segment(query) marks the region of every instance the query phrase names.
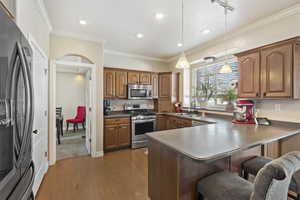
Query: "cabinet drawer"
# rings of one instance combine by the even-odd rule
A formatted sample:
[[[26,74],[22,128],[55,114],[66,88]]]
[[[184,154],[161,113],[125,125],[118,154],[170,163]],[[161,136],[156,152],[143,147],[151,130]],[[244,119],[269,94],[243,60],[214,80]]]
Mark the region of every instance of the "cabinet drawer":
[[[113,125],[124,124],[128,124],[130,123],[130,119],[128,118],[116,118],[112,119],[105,119],[104,124],[107,125]]]

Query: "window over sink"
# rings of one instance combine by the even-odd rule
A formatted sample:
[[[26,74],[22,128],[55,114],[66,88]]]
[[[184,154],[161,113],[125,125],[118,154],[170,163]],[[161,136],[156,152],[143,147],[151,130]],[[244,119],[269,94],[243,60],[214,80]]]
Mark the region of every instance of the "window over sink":
[[[191,107],[198,107],[203,108],[203,107],[211,109],[224,109],[229,102],[228,94],[236,93],[237,84],[239,76],[238,65],[238,61],[236,57],[227,60],[204,64],[198,67],[192,69],[191,97]],[[226,62],[230,65],[232,69],[232,73],[223,74],[219,72],[221,68]]]

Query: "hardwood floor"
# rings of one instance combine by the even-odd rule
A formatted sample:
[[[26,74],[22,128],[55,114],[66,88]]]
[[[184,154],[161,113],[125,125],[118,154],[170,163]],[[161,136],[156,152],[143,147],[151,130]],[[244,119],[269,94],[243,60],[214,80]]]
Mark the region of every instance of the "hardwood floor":
[[[56,165],[50,168],[41,186],[37,196],[37,200],[97,200],[95,199],[104,200],[148,200],[148,187],[147,156],[145,153],[145,149],[139,149],[137,150],[126,150],[104,154],[106,155],[104,157],[95,159],[88,157],[83,157],[66,160],[58,161]]]

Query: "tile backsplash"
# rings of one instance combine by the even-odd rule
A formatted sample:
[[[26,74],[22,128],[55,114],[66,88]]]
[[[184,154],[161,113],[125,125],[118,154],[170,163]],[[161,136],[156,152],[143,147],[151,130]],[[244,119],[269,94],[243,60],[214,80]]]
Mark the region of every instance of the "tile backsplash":
[[[136,100],[120,99],[112,99],[111,101],[111,105],[112,111],[123,111],[124,109],[124,105],[127,104],[142,104],[148,108],[149,109],[153,109],[154,105],[154,104],[153,100]]]
[[[266,117],[273,120],[283,121],[300,123],[300,100],[280,99],[276,100],[257,100],[256,103],[256,107],[258,110],[258,116],[261,117]]]

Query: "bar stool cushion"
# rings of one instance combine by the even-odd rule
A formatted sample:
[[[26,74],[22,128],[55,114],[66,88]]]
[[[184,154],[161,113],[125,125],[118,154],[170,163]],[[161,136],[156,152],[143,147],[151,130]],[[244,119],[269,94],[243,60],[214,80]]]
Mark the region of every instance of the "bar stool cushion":
[[[198,192],[204,196],[206,198],[210,200],[249,200],[254,189],[254,188],[253,184],[242,178],[238,176],[228,172],[220,172],[207,177],[203,179],[198,182]]]
[[[268,163],[272,161],[272,159],[270,158],[265,157],[261,156],[256,156],[258,157],[255,157],[243,162],[242,165],[242,169],[248,172],[248,173],[253,175],[256,176],[260,169],[261,169]]]

